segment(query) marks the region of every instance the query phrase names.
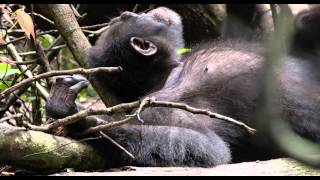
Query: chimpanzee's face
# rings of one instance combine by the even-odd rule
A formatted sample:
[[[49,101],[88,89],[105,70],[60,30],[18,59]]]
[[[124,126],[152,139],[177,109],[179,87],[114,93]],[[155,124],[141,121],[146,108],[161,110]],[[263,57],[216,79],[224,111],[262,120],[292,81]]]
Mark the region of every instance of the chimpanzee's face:
[[[138,52],[146,56],[153,55],[158,52],[157,48],[178,49],[184,46],[182,34],[182,28],[181,19],[179,15],[175,12],[167,8],[163,7],[159,7],[159,8],[152,10],[147,13],[138,14],[130,12],[123,12],[120,16],[115,18],[111,20],[109,29],[108,30],[105,41],[108,43],[113,43],[113,42],[129,44]]]

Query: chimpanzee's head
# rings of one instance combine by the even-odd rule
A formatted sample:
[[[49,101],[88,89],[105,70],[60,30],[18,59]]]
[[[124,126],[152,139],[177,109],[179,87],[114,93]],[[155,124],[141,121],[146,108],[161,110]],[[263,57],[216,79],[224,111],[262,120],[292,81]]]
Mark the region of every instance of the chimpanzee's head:
[[[118,17],[111,20],[108,30],[101,35],[94,46],[90,50],[89,61],[90,67],[116,66],[120,66],[124,69],[120,74],[110,75],[103,73],[96,74],[100,83],[107,84],[106,88],[121,99],[127,101],[134,100],[152,90],[159,89],[164,83],[171,70],[179,63],[179,56],[176,51],[184,46],[181,17],[176,12],[164,7],[160,7],[146,13],[138,14],[130,12],[124,12]]]

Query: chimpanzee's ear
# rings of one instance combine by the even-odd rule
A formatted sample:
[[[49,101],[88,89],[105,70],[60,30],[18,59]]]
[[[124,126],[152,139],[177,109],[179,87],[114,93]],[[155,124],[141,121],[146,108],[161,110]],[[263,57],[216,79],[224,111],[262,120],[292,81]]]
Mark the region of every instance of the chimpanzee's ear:
[[[136,51],[142,55],[146,56],[150,56],[155,54],[157,51],[157,46],[153,43],[140,37],[131,37],[130,40],[130,44],[133,48]]]

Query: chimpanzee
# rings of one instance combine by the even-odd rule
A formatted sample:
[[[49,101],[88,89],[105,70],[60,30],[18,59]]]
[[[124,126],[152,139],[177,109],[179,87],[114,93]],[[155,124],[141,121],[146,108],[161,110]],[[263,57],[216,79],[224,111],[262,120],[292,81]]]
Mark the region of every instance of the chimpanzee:
[[[103,66],[117,66],[120,62],[124,67],[123,75],[119,77],[99,74],[99,82],[105,84],[107,90],[111,90],[123,100],[128,101],[146,93],[154,85],[154,80],[159,81],[160,87],[145,96],[153,96],[160,100],[182,102],[195,107],[207,109],[242,121],[253,127],[257,127],[255,113],[257,109],[257,101],[260,93],[257,81],[263,70],[264,54],[264,47],[258,43],[233,40],[219,41],[203,44],[193,48],[193,52],[185,56],[181,62],[165,72],[167,78],[157,76],[156,66],[167,67],[177,61],[175,51],[182,43],[181,34],[170,28],[172,24],[178,26],[179,15],[166,8],[157,8],[146,14],[125,13],[111,21],[109,31],[102,35],[97,43],[91,50],[90,62],[92,67]],[[232,162],[247,158],[242,156],[257,154],[255,137],[250,135],[246,130],[232,123],[201,115],[196,115],[186,111],[172,108],[159,107],[145,109],[141,114],[144,124],[136,121],[120,126],[109,128],[104,132],[136,156],[135,160],[130,158],[111,143],[99,143],[96,147],[107,153],[106,157],[110,166],[127,165],[150,166],[213,166]],[[320,113],[320,78],[318,62],[296,56],[288,56],[282,66],[278,68],[277,73],[280,83],[278,90],[280,96],[278,100],[283,119],[289,122],[295,131],[300,135],[320,143],[320,123],[319,119]],[[91,126],[108,121],[114,121],[110,117],[105,119],[102,116],[83,120],[66,129],[73,133],[76,126],[79,131]],[[74,112],[59,112],[54,105],[56,101],[63,106],[71,102],[63,102],[57,98],[49,98],[47,104],[47,111],[56,113],[61,117],[69,115]],[[59,82],[72,81],[69,86],[73,87],[70,92],[76,92],[85,85],[82,81],[69,77]],[[280,152],[272,152],[267,150],[268,144],[263,147],[265,156],[274,157],[281,154]],[[144,87],[146,82],[150,83],[150,86],[141,91],[140,86]],[[147,68],[153,67],[150,72],[139,74]],[[132,91],[139,91],[139,95],[129,93]],[[147,63],[158,63],[154,67]],[[151,76],[144,77],[149,73],[156,73]],[[52,91],[53,96],[58,92]],[[112,63],[108,64],[109,59]]]

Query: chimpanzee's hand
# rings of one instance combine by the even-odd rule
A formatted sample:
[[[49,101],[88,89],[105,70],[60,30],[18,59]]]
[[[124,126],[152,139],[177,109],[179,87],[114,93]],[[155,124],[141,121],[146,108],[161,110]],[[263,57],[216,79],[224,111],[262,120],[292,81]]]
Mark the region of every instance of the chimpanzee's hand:
[[[72,76],[60,76],[56,78],[56,81],[51,88],[49,97],[46,103],[46,111],[48,116],[56,119],[58,118],[62,118],[73,114],[77,112],[78,110],[75,101],[76,98],[78,93],[90,83],[83,77],[78,75],[74,75]]]

